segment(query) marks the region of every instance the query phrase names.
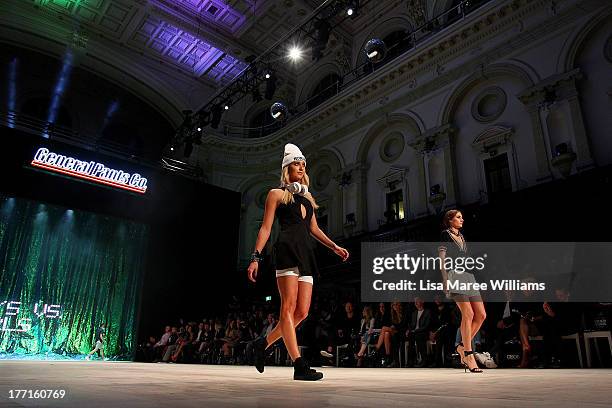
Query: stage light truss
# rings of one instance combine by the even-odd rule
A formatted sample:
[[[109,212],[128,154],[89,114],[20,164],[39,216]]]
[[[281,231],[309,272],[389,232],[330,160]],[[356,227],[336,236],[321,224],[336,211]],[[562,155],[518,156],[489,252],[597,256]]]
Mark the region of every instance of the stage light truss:
[[[262,84],[266,83],[265,98],[271,100],[273,97],[279,72],[277,68],[279,63],[287,64],[287,53],[291,45],[308,46],[307,51],[302,49],[302,57],[309,55],[311,51],[320,54],[324,49],[332,29],[342,21],[333,23],[334,18],[339,15],[345,18],[347,6],[359,4],[353,0],[327,0],[311,13],[305,21],[279,40],[262,54],[251,61],[248,66],[195,113],[186,114],[184,121],[177,130],[172,142],[173,148],[200,139],[201,132],[196,131],[198,127],[203,129],[207,126],[217,127],[225,106],[230,107],[246,96],[252,96],[254,100],[261,98],[260,89]]]
[[[178,146],[185,145],[184,156],[188,157],[194,144],[199,144],[203,132],[207,126],[217,129],[224,111],[229,109],[245,96],[252,96],[254,103],[263,99],[260,89],[262,84],[266,82],[265,98],[274,103],[273,99],[276,88],[276,83],[281,73],[278,68],[279,64],[290,64],[289,52],[292,47],[301,47],[301,56],[310,55],[313,60],[318,60],[322,55],[331,32],[347,19],[354,18],[371,0],[362,1],[352,0],[326,0],[301,24],[281,38],[258,57],[247,58],[248,66],[216,94],[195,113],[187,112],[184,121],[177,130],[171,143],[171,150],[175,151]],[[447,25],[451,24],[491,0],[464,0],[453,7],[423,23],[414,29],[407,28],[403,42],[390,46],[388,50],[409,44],[408,49],[412,48]],[[366,60],[363,64],[343,75],[340,79],[337,91],[351,84],[374,71],[373,61]],[[296,117],[309,110],[308,101],[298,106],[289,107],[289,116]],[[414,10],[416,2],[408,2],[407,7],[411,13],[425,18],[425,10],[421,8],[418,13]],[[347,9],[353,9],[352,13],[347,13]]]

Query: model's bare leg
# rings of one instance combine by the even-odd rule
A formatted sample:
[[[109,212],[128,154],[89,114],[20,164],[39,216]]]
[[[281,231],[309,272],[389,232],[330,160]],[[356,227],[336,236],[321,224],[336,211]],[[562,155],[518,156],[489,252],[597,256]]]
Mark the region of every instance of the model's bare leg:
[[[311,301],[312,291],[312,287],[313,285],[307,282],[298,281],[298,292],[296,306],[293,317],[294,329],[308,316]],[[266,348],[271,346],[275,342],[282,337],[281,328],[280,324],[277,324],[273,330],[269,334],[266,338],[267,344]]]
[[[281,334],[289,355],[294,362],[300,356],[295,332],[294,319],[294,314],[296,309],[298,290],[298,276],[282,276],[277,278],[277,283],[281,298],[281,307],[278,326],[280,326]]]

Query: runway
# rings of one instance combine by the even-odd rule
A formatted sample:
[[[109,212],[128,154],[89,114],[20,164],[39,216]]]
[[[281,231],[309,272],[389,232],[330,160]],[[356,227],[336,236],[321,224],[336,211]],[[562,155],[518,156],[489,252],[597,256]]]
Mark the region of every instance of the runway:
[[[326,378],[318,382],[298,382],[292,380],[292,369],[288,367],[268,367],[261,375],[253,367],[235,366],[152,364],[123,362],[47,361],[0,361],[0,407],[7,407],[167,407],[292,407],[351,407],[386,407],[409,406],[454,408],[461,407],[608,407],[612,398],[612,370],[604,369],[521,370],[517,369],[491,369],[482,374],[469,374],[457,369],[349,368],[322,368]],[[11,389],[64,389],[67,395],[62,399],[9,399]]]

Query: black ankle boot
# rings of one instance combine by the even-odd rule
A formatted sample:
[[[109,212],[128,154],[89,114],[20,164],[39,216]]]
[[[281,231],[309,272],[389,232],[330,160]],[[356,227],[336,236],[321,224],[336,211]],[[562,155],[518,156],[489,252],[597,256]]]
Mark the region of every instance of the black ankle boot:
[[[319,380],[323,378],[323,373],[317,371],[310,368],[308,364],[302,357],[298,357],[293,363],[294,367],[294,380],[310,381],[314,381]]]
[[[264,371],[265,357],[265,352],[267,345],[267,341],[266,337],[260,337],[253,342],[254,364],[257,370],[261,373]]]

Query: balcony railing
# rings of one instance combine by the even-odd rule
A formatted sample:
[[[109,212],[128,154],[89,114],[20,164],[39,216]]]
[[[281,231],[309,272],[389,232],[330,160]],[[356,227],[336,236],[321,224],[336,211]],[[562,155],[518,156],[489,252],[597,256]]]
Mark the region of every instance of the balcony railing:
[[[388,48],[387,55],[391,55],[376,65],[366,61],[342,76],[335,82],[296,106],[290,108],[290,118],[284,123],[279,122],[257,128],[247,128],[234,123],[225,123],[223,131],[224,136],[249,138],[266,136],[282,128],[288,121],[293,120],[315,109],[325,101],[335,96],[362,79],[379,70],[384,66],[402,55],[415,49],[425,41],[437,35],[446,28],[463,19],[468,15],[492,0],[465,0],[454,6],[411,31],[407,32],[406,37],[394,45]]]

